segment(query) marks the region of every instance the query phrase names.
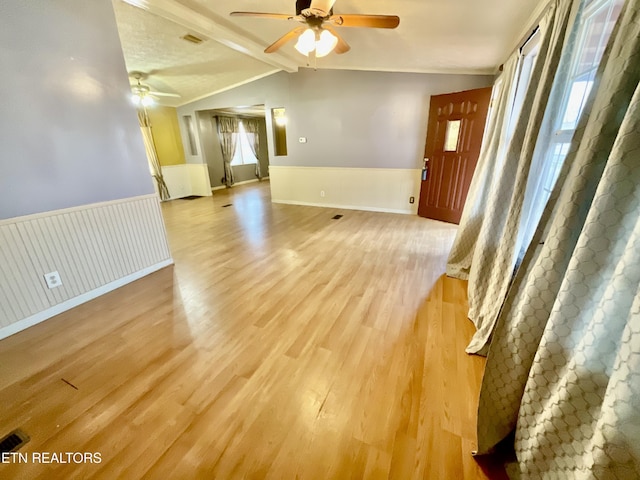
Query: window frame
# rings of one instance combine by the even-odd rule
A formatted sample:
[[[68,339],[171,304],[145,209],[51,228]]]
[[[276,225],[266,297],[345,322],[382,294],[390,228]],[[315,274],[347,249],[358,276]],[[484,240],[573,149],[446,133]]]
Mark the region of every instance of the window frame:
[[[617,0],[591,0],[585,5],[578,37],[576,41],[577,48],[572,53],[570,72],[564,88],[561,106],[559,110],[560,114],[554,119],[553,136],[550,140],[547,150],[544,154],[544,160],[555,163],[543,173],[543,189],[550,194],[554,186],[561,167],[568,152],[571,143],[590,93],[598,69],[602,59],[602,55],[597,59],[597,52],[603,51],[611,35],[611,31],[605,36],[606,26],[601,33],[595,55],[589,68],[583,71],[579,71],[579,63],[584,57],[585,50],[588,46],[588,36],[591,32],[591,27],[594,19],[602,9],[608,9],[605,25],[609,25]],[[569,109],[573,87],[577,82],[586,80],[589,84],[583,93],[573,125],[567,128],[565,120]],[[555,153],[560,145],[564,152],[559,155]],[[549,156],[557,158],[549,160]]]

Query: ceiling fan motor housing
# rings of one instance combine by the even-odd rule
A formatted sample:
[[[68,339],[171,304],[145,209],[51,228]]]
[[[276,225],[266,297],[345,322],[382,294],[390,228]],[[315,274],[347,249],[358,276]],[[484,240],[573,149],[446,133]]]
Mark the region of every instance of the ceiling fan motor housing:
[[[332,7],[336,0],[296,0],[296,15],[303,15],[303,11],[308,11],[311,15],[323,18],[332,15],[333,13]]]

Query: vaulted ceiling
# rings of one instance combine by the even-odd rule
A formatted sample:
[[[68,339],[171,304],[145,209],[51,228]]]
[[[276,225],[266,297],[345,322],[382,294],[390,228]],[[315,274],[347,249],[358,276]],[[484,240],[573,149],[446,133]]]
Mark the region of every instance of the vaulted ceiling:
[[[113,0],[116,17],[128,70],[149,74],[143,82],[155,90],[179,94],[181,98],[162,98],[162,104],[177,106],[280,70],[291,71],[307,66],[307,59],[295,51],[292,42],[273,55],[263,53],[264,48],[298,24],[292,21],[235,17],[228,17],[231,11],[256,11],[295,14],[295,0]],[[440,73],[493,73],[525,34],[527,28],[546,4],[547,0],[521,0],[510,2],[498,0],[337,0],[333,13],[357,13],[398,15],[401,19],[399,28],[392,30],[341,28],[340,33],[351,46],[351,51],[343,55],[332,54],[317,61],[317,68]],[[195,45],[181,38],[187,34],[195,35],[204,41]]]

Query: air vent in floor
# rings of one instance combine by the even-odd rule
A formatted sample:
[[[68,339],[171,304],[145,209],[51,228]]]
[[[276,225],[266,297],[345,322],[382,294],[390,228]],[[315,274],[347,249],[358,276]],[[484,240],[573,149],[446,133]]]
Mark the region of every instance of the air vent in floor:
[[[337,215],[336,215],[333,217],[331,218],[335,220],[340,219],[344,216],[339,214]]]
[[[16,451],[29,441],[30,439],[22,430],[18,429],[10,433],[1,440],[0,441],[0,453],[11,452]]]

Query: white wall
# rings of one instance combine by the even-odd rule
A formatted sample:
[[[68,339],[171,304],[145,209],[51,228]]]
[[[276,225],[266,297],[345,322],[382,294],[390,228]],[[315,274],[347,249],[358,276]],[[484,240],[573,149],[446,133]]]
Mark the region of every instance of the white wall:
[[[110,0],[1,0],[0,9],[0,338],[14,333],[171,263],[164,225],[150,175],[135,111],[129,101],[130,89]],[[60,272],[62,286],[52,289],[46,287],[44,275],[54,271]]]
[[[302,69],[295,74],[282,72],[178,108],[178,116],[191,115],[196,119],[196,112],[213,109],[245,105],[264,104],[267,110],[267,124],[270,164],[276,167],[332,168],[335,179],[350,178],[357,179],[357,185],[339,181],[340,188],[368,192],[367,198],[361,197],[358,202],[341,205],[347,207],[359,204],[361,208],[388,211],[415,211],[409,202],[404,176],[390,175],[383,191],[379,191],[378,172],[363,172],[355,176],[339,169],[397,169],[412,172],[421,167],[424,152],[430,97],[434,95],[484,87],[493,84],[493,77],[480,75],[451,75]],[[285,107],[288,119],[287,130],[288,156],[276,156],[274,152],[270,108]],[[309,191],[296,187],[286,188],[286,200],[291,203],[309,203],[309,195],[316,196],[321,186],[316,183],[308,184]],[[285,178],[276,178],[285,171],[270,167],[271,184],[281,186],[297,177],[288,169]],[[272,197],[283,201],[284,190],[278,187],[277,191],[272,188]],[[352,192],[335,196],[336,202],[338,198],[356,200]],[[382,205],[372,199],[388,198]],[[191,161],[202,162],[201,156],[194,156]],[[299,137],[306,137],[307,143],[298,143]],[[404,207],[397,204],[402,197]]]
[[[357,168],[271,166],[270,171],[271,194],[273,203],[296,204],[408,214],[416,214],[420,189],[421,169]],[[414,203],[410,203],[410,197],[414,197]]]
[[[14,218],[0,221],[0,339],[5,337],[148,274],[172,263],[157,196],[153,194]],[[63,285],[48,290],[43,274],[54,271],[59,273]]]
[[[0,4],[0,161],[0,219],[153,193],[153,185],[149,174],[135,112],[129,101],[129,84],[110,0],[2,0]]]
[[[170,193],[170,199],[176,199],[191,196],[211,196],[211,185],[209,181],[209,174],[207,164],[179,164],[181,165],[162,166],[162,172],[165,182]]]

